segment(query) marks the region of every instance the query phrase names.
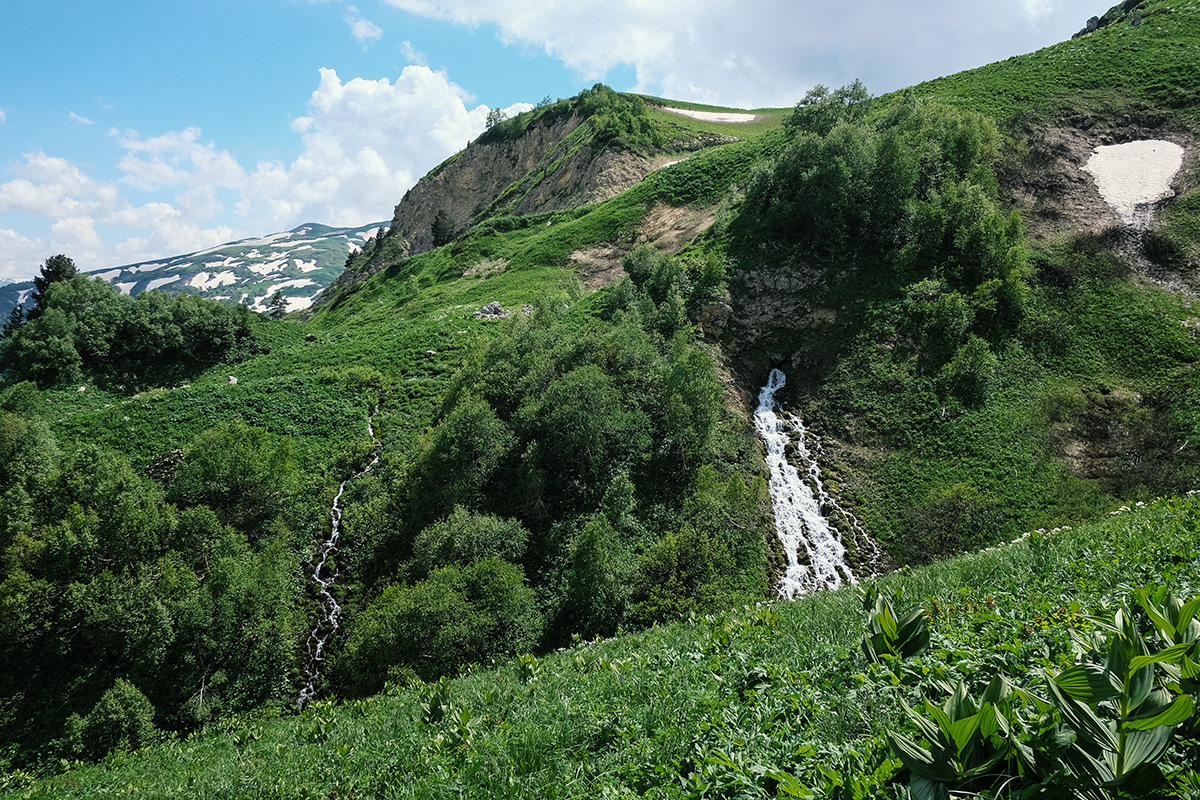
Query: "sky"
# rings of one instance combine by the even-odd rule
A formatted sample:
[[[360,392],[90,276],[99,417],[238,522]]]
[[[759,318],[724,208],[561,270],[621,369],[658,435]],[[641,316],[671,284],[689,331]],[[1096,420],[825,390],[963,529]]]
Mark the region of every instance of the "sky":
[[[741,108],[790,107],[813,85],[839,86],[860,78],[875,95],[1063,41],[1108,6],[1083,0],[617,0],[119,0],[42,0],[7,4],[0,39],[0,281],[30,279],[48,256],[64,252],[86,271],[186,253],[240,238],[268,234],[311,222],[350,227],[391,219],[394,205],[420,177],[482,132],[489,109],[518,113],[545,98],[567,98],[600,80],[618,90]]]

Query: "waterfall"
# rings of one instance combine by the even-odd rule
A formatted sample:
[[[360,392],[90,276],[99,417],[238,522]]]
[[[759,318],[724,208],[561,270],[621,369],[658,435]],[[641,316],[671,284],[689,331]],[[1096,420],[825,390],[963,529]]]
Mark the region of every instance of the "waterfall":
[[[367,433],[374,445],[372,459],[364,469],[341,482],[330,509],[331,534],[317,551],[312,579],[317,586],[320,600],[320,610],[317,622],[307,639],[305,651],[305,666],[306,684],[299,694],[296,705],[301,710],[314,698],[325,660],[326,645],[340,626],[341,608],[331,590],[340,575],[335,561],[331,571],[326,575],[326,566],[336,552],[341,530],[342,508],[342,498],[348,482],[367,473],[380,462],[381,445],[373,426],[373,420],[378,411],[377,406],[367,418]]]
[[[837,588],[845,582],[856,583],[856,577],[846,562],[847,550],[842,535],[829,521],[835,513],[842,520],[845,531],[868,563],[875,564],[881,555],[878,545],[868,536],[856,518],[840,506],[826,491],[820,477],[820,469],[802,421],[793,415],[776,413],[775,393],[785,385],[785,374],[774,368],[759,395],[759,404],[754,415],[755,427],[767,447],[766,461],[770,471],[769,487],[777,532],[785,551],[787,567],[778,589],[780,597],[791,598],[798,594],[825,588]],[[788,460],[785,450],[790,440],[794,444],[796,455],[805,468],[803,476]]]

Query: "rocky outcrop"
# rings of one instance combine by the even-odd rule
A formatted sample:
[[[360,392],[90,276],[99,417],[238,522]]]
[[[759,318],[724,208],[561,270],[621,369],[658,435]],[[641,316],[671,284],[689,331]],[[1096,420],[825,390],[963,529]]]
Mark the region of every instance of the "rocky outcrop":
[[[606,200],[630,189],[661,164],[655,159],[594,143],[583,117],[575,115],[534,120],[519,138],[489,141],[486,134],[424,177],[407,192],[396,207],[388,236],[402,238],[401,256],[408,257],[434,248],[433,222],[444,211],[458,232],[485,218],[499,214],[532,215],[582,206]],[[315,308],[333,301],[344,289],[365,280],[395,260],[373,259],[343,272],[314,303]]]
[[[391,234],[404,237],[406,255],[413,255],[433,248],[432,225],[438,213],[444,211],[460,231],[485,214],[503,213],[529,215],[580,206],[608,199],[635,185],[655,167],[651,159],[594,145],[584,130],[577,130],[584,122],[578,115],[547,121],[534,121],[519,139],[488,142],[482,137],[410,189],[395,209]]]

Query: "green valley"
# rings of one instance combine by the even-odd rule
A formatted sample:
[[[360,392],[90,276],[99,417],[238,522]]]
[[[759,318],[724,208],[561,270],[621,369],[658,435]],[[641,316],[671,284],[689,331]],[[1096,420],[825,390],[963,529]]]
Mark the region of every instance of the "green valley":
[[[1200,797],[1200,683],[1200,373],[1200,170],[1200,0],[1130,0],[1107,12],[1093,31],[1045,50],[873,98],[861,84],[812,90],[791,109],[731,110],[593,88],[501,121],[424,178],[397,204],[390,228],[351,253],[340,276],[304,312],[260,314],[188,295],[124,297],[112,286],[47,261],[29,317],[13,316],[0,343],[0,789],[16,797],[922,797]],[[842,588],[779,599],[779,580],[824,555],[787,552],[775,529],[781,511],[754,427],[755,399],[773,368],[788,376],[775,398],[796,418],[785,453],[845,546]],[[1086,168],[1095,148],[1156,140],[1184,152],[1165,199],[1139,202],[1136,220],[1111,207]],[[335,577],[336,621],[319,623],[313,571]],[[316,661],[304,651],[314,626],[326,626]],[[340,537],[321,568],[317,554],[336,523]],[[298,694],[315,670],[316,701]]]

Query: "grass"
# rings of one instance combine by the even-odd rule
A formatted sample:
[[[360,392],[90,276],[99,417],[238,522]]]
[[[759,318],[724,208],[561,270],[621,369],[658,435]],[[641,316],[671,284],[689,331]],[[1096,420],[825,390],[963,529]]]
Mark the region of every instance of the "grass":
[[[742,797],[774,797],[783,772],[809,787],[830,789],[832,771],[847,785],[856,780],[875,796],[900,796],[888,779],[899,771],[881,736],[901,717],[898,702],[939,697],[938,681],[961,679],[976,687],[1001,668],[1020,685],[1036,685],[1038,664],[1062,665],[1070,661],[1069,632],[1086,626],[1082,617],[1125,600],[1131,586],[1158,582],[1185,596],[1200,590],[1200,501],[1188,498],[1117,510],[1100,522],[1077,529],[1034,534],[1020,542],[893,575],[878,582],[882,591],[903,590],[904,606],[930,609],[934,646],[909,664],[922,680],[897,684],[891,671],[869,664],[856,647],[865,619],[853,588],[744,609],[568,649],[539,659],[528,656],[469,670],[464,676],[437,684],[389,689],[384,695],[350,703],[319,702],[300,714],[228,720],[200,733],[90,766],[68,765],[60,775],[34,782],[19,774],[6,778],[10,797],[139,797],[583,797],[612,796],[685,797],[727,792]]]
[[[1031,53],[916,85],[910,90],[920,96],[986,113],[1002,124],[1016,121],[1018,117],[1043,119],[1065,115],[1073,120],[1091,114],[1119,115],[1130,111],[1140,115],[1149,110],[1175,115],[1192,124],[1200,122],[1197,110],[1200,105],[1200,3],[1195,0],[1151,0],[1139,11],[1145,15],[1143,24],[1133,28],[1128,15],[1093,33]]]

